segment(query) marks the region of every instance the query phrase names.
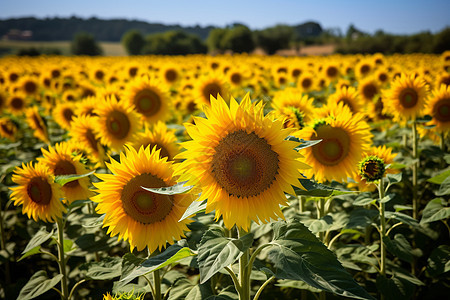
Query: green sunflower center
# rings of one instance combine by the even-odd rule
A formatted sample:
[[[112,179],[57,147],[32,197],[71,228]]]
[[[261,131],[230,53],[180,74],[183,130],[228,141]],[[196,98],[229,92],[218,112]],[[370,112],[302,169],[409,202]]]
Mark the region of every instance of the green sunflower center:
[[[329,125],[321,125],[316,130],[317,135],[312,137],[315,139],[322,139],[322,142],[312,148],[312,152],[314,156],[317,161],[324,165],[331,166],[338,164],[346,158],[349,152],[350,146],[350,138],[348,134],[344,129],[337,127],[332,127]]]
[[[165,187],[167,186],[163,180],[151,174],[145,173],[133,178],[127,182],[122,191],[121,198],[124,210],[130,217],[139,222],[145,224],[150,224],[162,221],[170,214],[173,206],[173,196],[157,194],[143,189],[142,187],[156,188]]]
[[[109,132],[112,135],[117,139],[122,139],[126,138],[131,128],[131,124],[129,119],[127,115],[125,113],[115,110],[108,115],[106,124]]]
[[[55,176],[62,175],[66,175],[77,174],[76,168],[72,162],[65,160],[59,160],[56,164],[54,168],[54,174]],[[79,186],[79,184],[78,180],[75,180],[68,183],[64,184],[64,187],[73,188],[75,188]]]
[[[160,111],[161,105],[161,99],[159,95],[154,91],[150,89],[144,89],[137,94],[135,98],[134,103],[138,112],[139,112],[146,116],[152,116],[156,114]]]
[[[35,203],[41,205],[47,205],[50,203],[52,196],[52,192],[51,185],[44,178],[40,177],[35,177],[30,180],[30,181],[27,186],[27,193],[30,199]]]
[[[433,116],[436,120],[442,123],[443,122],[450,122],[450,99],[442,99],[437,102],[434,106],[433,112],[434,110]]]
[[[215,153],[212,160],[212,174],[218,184],[230,195],[238,197],[250,197],[259,195],[269,188],[275,180],[279,165],[278,154],[272,150],[270,146],[265,139],[260,137],[254,133],[248,133],[243,130],[239,130],[230,133],[222,139],[215,148]]]
[[[416,91],[414,89],[410,88],[406,88],[402,90],[399,97],[400,103],[404,108],[411,108],[415,106],[417,104],[418,100],[418,95]]]

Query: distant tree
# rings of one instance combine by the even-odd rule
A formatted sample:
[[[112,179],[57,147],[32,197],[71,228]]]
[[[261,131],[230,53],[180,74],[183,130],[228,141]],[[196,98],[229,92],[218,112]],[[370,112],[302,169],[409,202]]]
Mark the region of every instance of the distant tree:
[[[92,35],[88,33],[84,32],[80,32],[75,35],[71,45],[71,50],[72,54],[77,55],[86,55],[93,56],[100,55],[102,54],[102,50]]]
[[[224,44],[220,45],[225,49],[229,49],[237,53],[250,52],[254,50],[255,46],[253,39],[253,35],[251,31],[247,26],[239,24],[239,25],[227,30],[223,38],[222,43]]]
[[[229,29],[221,28],[215,28],[210,31],[210,32],[206,41],[207,46],[209,51],[212,52],[217,51],[221,52],[227,49],[224,48],[223,42],[222,42],[226,34]]]
[[[433,49],[432,49],[434,53],[441,53],[447,50],[450,50],[450,27],[448,27],[443,30],[437,34],[435,35],[433,43]]]
[[[37,49],[33,47],[29,48],[23,48],[19,50],[18,49],[17,55],[20,56],[37,56],[41,55],[41,52]]]
[[[206,53],[207,49],[206,45],[200,40],[200,38],[194,35],[188,34],[182,31],[168,31],[168,32],[149,35],[146,38],[146,43],[142,50],[142,54],[149,54],[172,55],[181,55],[202,53]]]
[[[292,27],[283,25],[276,25],[278,26],[268,28],[260,31],[255,32],[256,45],[260,47],[265,50],[267,54],[274,54],[277,50],[289,48],[294,36],[294,33]]]
[[[140,55],[145,44],[145,40],[144,37],[139,30],[131,30],[126,33],[122,36],[121,42],[129,55]]]

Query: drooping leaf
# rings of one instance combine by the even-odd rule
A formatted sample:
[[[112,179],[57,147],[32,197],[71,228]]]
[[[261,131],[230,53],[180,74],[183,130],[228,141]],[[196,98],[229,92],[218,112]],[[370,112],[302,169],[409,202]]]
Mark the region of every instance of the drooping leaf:
[[[360,299],[373,299],[362,287],[358,285],[351,275],[345,270],[332,252],[298,220],[295,219],[289,222],[279,221],[274,224],[274,234],[273,241],[269,244],[273,245],[268,252],[268,257],[273,263],[276,269],[275,274],[277,278],[286,279],[301,280],[314,287],[323,290],[342,296]]]
[[[97,262],[92,262],[86,263],[80,266],[80,270],[86,270],[86,277],[93,280],[109,280],[120,276],[121,272],[122,258],[118,257],[104,257],[101,261]]]
[[[142,186],[140,187],[143,189],[154,193],[166,195],[170,195],[181,194],[186,192],[192,189],[193,186],[185,186],[185,182],[180,182],[172,186],[156,188],[150,188]]]
[[[94,174],[94,170],[90,172],[85,174],[77,174],[63,175],[59,175],[55,176],[55,178],[54,182],[57,183],[62,186],[68,183]]]
[[[401,182],[402,178],[402,173],[398,173],[396,174],[387,174],[387,176],[386,176],[388,180],[390,185]]]
[[[450,271],[450,246],[448,245],[440,245],[432,251],[431,255],[428,259],[427,271],[432,277],[436,277],[442,274]]]
[[[443,204],[443,199],[441,198],[437,198],[432,200],[428,203],[423,211],[422,216],[422,220],[421,218],[420,224],[423,224],[449,218],[450,216],[450,207],[444,207]]]
[[[372,197],[371,193],[361,193],[361,194],[356,197],[356,198],[352,203],[353,205],[358,206],[364,206],[375,202],[376,200]]]
[[[438,196],[449,195],[450,193],[450,176],[446,178],[441,184],[438,192],[436,192],[437,197]]]
[[[288,136],[286,139],[286,140],[293,141],[300,143],[300,145],[294,148],[297,152],[298,151],[301,149],[313,146],[321,142],[323,140],[313,140],[309,141],[305,140],[292,136]]]
[[[98,217],[93,216],[93,217],[87,220],[83,219],[84,222],[82,224],[83,227],[88,228],[92,228],[101,227],[103,224],[104,219],[106,215],[107,214],[104,214]]]
[[[40,248],[41,250],[41,246],[39,245],[40,246],[36,246],[36,247],[29,250],[19,258],[18,262],[26,258],[27,257],[31,256],[35,254],[41,253]]]
[[[442,184],[444,180],[450,176],[450,169],[448,169],[433,177],[427,180],[428,182],[436,184]]]
[[[35,298],[43,294],[53,288],[57,284],[59,283],[63,275],[59,274],[50,279],[49,280],[45,271],[41,270],[41,271],[36,272],[22,289],[19,294],[18,299],[26,300]]]
[[[225,267],[232,264],[241,257],[244,252],[253,244],[253,234],[246,234],[238,239],[225,237],[223,229],[218,227],[213,227],[204,233],[198,249],[198,258],[197,256],[200,272],[200,283],[204,283],[215,274]]]
[[[187,243],[184,239],[175,244],[170,246],[163,252],[155,256],[149,258],[142,262],[142,263],[129,273],[129,275],[120,280],[126,284],[127,283],[136,278],[140,276],[154,271],[176,262],[184,258],[195,255],[193,251],[187,247]]]
[[[327,197],[347,194],[352,193],[356,193],[355,191],[341,190],[336,189],[313,181],[309,179],[305,179],[299,178],[300,183],[305,189],[305,190],[295,187],[294,188],[296,195],[300,196],[323,197]]]
[[[50,233],[46,231],[44,227],[42,227],[31,239],[27,245],[25,249],[22,253],[22,254],[26,254],[29,251],[41,245],[51,238],[53,235],[54,231],[53,229]]]
[[[181,218],[180,218],[179,222],[188,218],[191,216],[203,211],[206,210],[207,202],[206,200],[202,201],[193,201],[188,207]]]
[[[404,223],[413,227],[418,227],[419,225],[418,221],[411,217],[407,215],[400,212],[396,212],[386,211],[385,213],[385,217],[388,219],[393,219]]]

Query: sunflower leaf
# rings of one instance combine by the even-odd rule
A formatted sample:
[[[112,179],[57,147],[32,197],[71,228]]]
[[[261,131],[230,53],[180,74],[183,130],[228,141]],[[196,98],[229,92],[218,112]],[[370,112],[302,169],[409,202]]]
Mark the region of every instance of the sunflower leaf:
[[[30,279],[20,292],[18,299],[24,299],[22,300],[32,299],[41,295],[53,288],[57,284],[59,283],[63,275],[59,274],[50,279],[49,280],[45,271],[42,270],[35,273]]]
[[[343,190],[339,190],[313,181],[309,179],[305,179],[299,178],[300,184],[306,189],[301,189],[294,186],[294,190],[298,196],[324,197],[328,197],[352,193],[356,193],[356,191]]]
[[[170,246],[165,251],[158,255],[150,257],[144,261],[132,271],[129,271],[129,275],[120,280],[125,284],[140,276],[154,271],[176,262],[182,259],[187,257],[196,255],[191,249],[186,246],[187,244],[185,240],[182,240],[175,244]]]
[[[31,256],[35,254],[41,253],[40,249],[41,249],[40,245],[38,246],[37,246],[31,249],[24,254],[19,258],[18,262],[26,258],[27,257]]]
[[[186,219],[193,215],[203,211],[206,210],[207,202],[206,200],[202,201],[193,201],[186,210],[185,212],[178,222],[182,222],[181,221]]]
[[[109,280],[120,276],[121,274],[122,258],[118,257],[104,257],[101,261],[97,262],[91,262],[83,264],[80,268],[80,270],[87,270],[86,277],[93,280]]]
[[[238,239],[225,237],[224,230],[219,227],[214,227],[205,232],[200,242],[198,250],[198,261],[200,272],[200,283],[204,283],[215,274],[227,266],[231,265],[243,255],[245,251],[249,249],[253,242],[253,234],[247,234]]]
[[[289,136],[285,139],[289,141],[294,141],[300,143],[300,145],[294,148],[297,152],[298,151],[301,149],[313,146],[321,142],[323,140],[313,140],[309,141],[298,138],[294,136]]]
[[[445,207],[443,206],[443,202],[444,202],[442,198],[437,198],[432,200],[428,203],[423,211],[422,215],[422,219],[420,220],[420,224],[423,224],[432,222],[444,219],[450,217],[450,207]]]
[[[22,254],[26,254],[28,251],[32,250],[38,246],[42,245],[42,244],[48,240],[53,236],[54,230],[53,230],[49,233],[46,231],[44,227],[42,227],[31,239],[24,250],[23,250]]]
[[[140,187],[146,190],[155,193],[159,194],[168,195],[181,194],[186,192],[192,189],[193,186],[185,186],[183,185],[187,182],[180,182],[172,186],[167,187],[155,188],[149,188],[142,186]]]
[[[90,172],[85,174],[77,174],[63,175],[59,175],[55,176],[55,178],[54,182],[57,183],[62,186],[68,183],[94,174],[94,170]]]
[[[442,184],[445,179],[450,176],[450,169],[444,171],[437,175],[427,180],[429,182],[436,184]]]
[[[285,279],[300,280],[315,288],[327,291],[338,295],[360,299],[373,299],[353,278],[344,268],[333,253],[297,219],[288,222],[282,221],[274,223],[274,237],[271,243],[272,247],[268,250],[268,259],[273,262],[276,269],[275,276],[280,279]]]

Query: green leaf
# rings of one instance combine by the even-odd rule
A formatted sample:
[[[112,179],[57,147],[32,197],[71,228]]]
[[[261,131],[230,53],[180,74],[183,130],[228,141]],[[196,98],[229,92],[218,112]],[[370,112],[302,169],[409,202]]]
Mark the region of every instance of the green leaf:
[[[381,203],[386,203],[392,200],[393,198],[394,200],[395,195],[393,194],[389,194],[387,195],[382,199],[378,201]]]
[[[21,290],[17,299],[25,300],[32,299],[41,295],[53,288],[57,284],[59,283],[63,275],[59,274],[50,279],[49,280],[45,271],[42,270],[35,273]]]
[[[168,300],[179,300],[183,299],[184,300],[194,286],[191,282],[191,281],[185,278],[184,278],[177,280],[170,290]]]
[[[224,289],[217,295],[213,295],[205,299],[206,300],[238,300],[239,298],[239,297],[235,290],[234,286],[228,286],[228,287]]]
[[[432,277],[436,277],[442,274],[450,271],[450,259],[449,261],[450,253],[450,246],[448,245],[440,245],[432,251],[431,255],[428,259],[427,271]]]
[[[310,231],[314,233],[323,232],[327,231],[333,224],[333,218],[331,215],[327,215],[318,220],[314,220],[308,227]]]
[[[179,222],[188,218],[191,216],[203,211],[206,210],[207,202],[206,200],[202,201],[193,201],[188,207],[183,215],[180,219]]]
[[[398,173],[396,174],[387,174],[387,176],[386,176],[390,184],[390,185],[401,182],[402,178],[402,173]]]
[[[169,247],[162,253],[158,255],[151,257],[147,259],[140,265],[130,272],[129,275],[120,280],[125,283],[127,283],[134,279],[138,277],[162,268],[166,266],[176,262],[182,259],[190,256],[194,256],[195,254],[192,250],[187,247],[186,248],[187,242],[183,240]]]
[[[427,180],[428,182],[436,184],[442,184],[444,180],[450,176],[450,169],[449,169],[445,171],[444,171],[437,175]]]
[[[379,275],[376,280],[376,286],[379,291],[384,297],[384,299],[389,300],[407,299],[411,299],[413,292],[414,285],[413,285],[402,279],[394,276],[391,278],[387,278],[381,275]]]
[[[296,280],[279,280],[276,286],[283,288],[290,288],[304,290],[308,290],[314,293],[319,293],[323,290],[315,288],[309,285],[302,281]]]
[[[31,256],[35,254],[41,253],[40,248],[41,250],[41,246],[39,245],[40,246],[36,246],[36,247],[31,249],[24,254],[19,258],[18,262],[26,258],[27,257]]]
[[[407,240],[404,236],[400,234],[396,234],[394,238],[394,240],[392,240],[387,236],[383,237],[383,243],[385,244],[388,251],[400,259],[409,263],[412,263],[413,259],[413,250],[411,246]]]
[[[104,257],[101,261],[97,262],[92,262],[86,263],[80,266],[80,270],[87,270],[86,277],[93,280],[109,280],[120,276],[121,272],[122,258],[118,257]]]
[[[423,211],[422,216],[422,220],[421,218],[420,224],[423,224],[432,222],[444,219],[447,219],[450,215],[450,207],[443,207],[443,199],[441,198],[437,198],[432,200],[428,203]]]
[[[425,116],[417,118],[415,121],[417,123],[426,123],[431,121],[432,120],[432,116],[428,115],[425,115]]]
[[[444,180],[440,186],[438,193],[437,191],[436,194],[438,196],[449,195],[450,193],[450,176]]]
[[[358,195],[354,201],[352,203],[353,205],[358,206],[364,206],[375,202],[376,201],[371,195],[371,193],[363,193],[359,195]]]
[[[73,246],[74,242],[73,241],[68,239],[64,239],[63,244],[65,254],[66,253],[71,251],[72,249],[73,251]]]
[[[44,227],[42,227],[31,239],[27,245],[25,249],[22,253],[23,254],[25,254],[36,247],[41,245],[53,236],[53,234],[54,230],[53,230],[49,233],[46,231]]]
[[[83,219],[84,222],[87,218],[88,219],[88,222],[84,223],[83,221],[82,225],[83,227],[88,228],[92,228],[101,227],[103,224],[104,219],[106,214],[104,214],[98,217],[86,218]]]
[[[321,142],[323,140],[313,140],[309,141],[305,140],[292,136],[289,136],[285,139],[289,141],[294,141],[300,143],[300,145],[294,148],[297,152],[298,151],[301,149],[313,146]]]
[[[140,187],[143,189],[154,193],[166,195],[182,194],[192,189],[193,186],[185,186],[183,185],[187,182],[181,182],[172,186],[166,187],[154,188],[150,188],[142,186]]]
[[[289,222],[279,221],[274,224],[274,237],[271,243],[273,245],[268,252],[268,258],[273,262],[276,269],[275,274],[277,278],[284,279],[302,280],[313,287],[346,297],[350,297],[360,299],[373,299],[362,287],[358,285],[351,275],[345,270],[332,252],[298,220],[295,219]]]
[[[253,242],[253,234],[247,234],[238,239],[225,237],[223,228],[218,227],[212,227],[204,234],[200,242],[198,250],[198,261],[200,272],[200,283],[204,283],[215,274],[225,267],[230,265],[240,258],[245,251],[250,248]]]
[[[126,277],[140,265],[146,259],[136,257],[135,255],[131,253],[126,253],[122,258],[122,262],[121,279],[125,278]]]
[[[211,285],[209,284],[198,284],[194,286],[191,289],[184,299],[187,300],[198,300],[207,299],[212,296],[214,295],[211,289]]]
[[[414,227],[418,227],[419,225],[418,221],[411,217],[407,215],[400,212],[396,212],[386,211],[385,213],[385,217],[388,219],[393,219],[403,223]]]
[[[94,174],[94,170],[90,172],[85,174],[77,174],[63,175],[59,175],[55,176],[55,178],[54,182],[57,183],[62,186],[68,183]]]
[[[296,195],[301,196],[323,197],[327,197],[340,195],[352,193],[356,193],[356,191],[340,190],[321,184],[313,181],[309,179],[305,179],[299,178],[300,183],[305,189],[305,190],[295,187],[294,188]]]

